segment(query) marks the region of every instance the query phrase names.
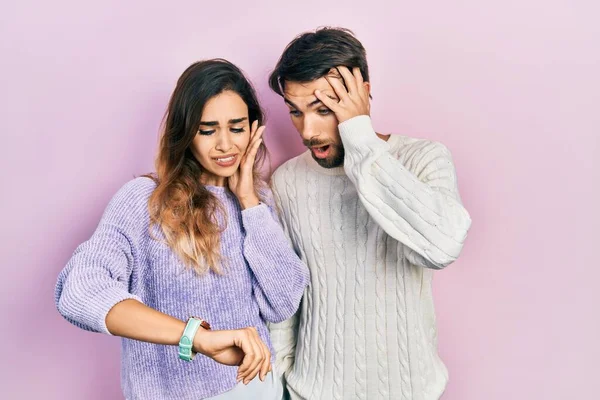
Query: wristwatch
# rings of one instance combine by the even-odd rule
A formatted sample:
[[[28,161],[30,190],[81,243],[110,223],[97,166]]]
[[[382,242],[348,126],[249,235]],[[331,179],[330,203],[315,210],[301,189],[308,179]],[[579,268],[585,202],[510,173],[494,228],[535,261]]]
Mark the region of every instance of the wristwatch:
[[[210,330],[211,329],[210,324],[206,321],[200,318],[192,316],[188,320],[182,336],[179,342],[179,348],[178,352],[179,358],[185,361],[190,361],[194,358],[195,354],[193,351],[193,341],[196,334],[199,328],[202,327],[205,329]]]

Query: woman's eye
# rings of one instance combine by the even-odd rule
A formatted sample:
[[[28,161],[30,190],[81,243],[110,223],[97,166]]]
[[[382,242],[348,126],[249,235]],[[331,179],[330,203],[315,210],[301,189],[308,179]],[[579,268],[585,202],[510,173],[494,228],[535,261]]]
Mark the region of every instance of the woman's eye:
[[[329,109],[319,109],[318,112],[320,115],[329,115],[331,112],[331,110]]]
[[[200,130],[197,132],[201,135],[210,135],[214,133],[216,131],[212,130]]]
[[[231,128],[231,131],[234,133],[241,133],[245,132],[245,129],[243,128]]]
[[[295,117],[296,117],[300,116],[300,112],[297,110],[290,110],[289,114],[290,112],[290,116],[291,115]]]

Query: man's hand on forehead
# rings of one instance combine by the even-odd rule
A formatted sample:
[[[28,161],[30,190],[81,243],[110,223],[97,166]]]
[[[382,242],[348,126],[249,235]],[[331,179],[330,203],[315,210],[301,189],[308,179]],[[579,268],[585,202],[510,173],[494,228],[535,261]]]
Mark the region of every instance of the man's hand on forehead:
[[[341,74],[337,68],[337,67],[335,68],[331,68],[326,76],[334,78],[343,79]]]
[[[346,66],[340,66],[331,69],[325,78],[334,90],[339,100],[333,99],[319,90],[315,90],[315,95],[323,104],[334,112],[339,123],[361,115],[370,115],[369,84],[363,81],[362,73],[358,67],[353,68],[352,73]]]

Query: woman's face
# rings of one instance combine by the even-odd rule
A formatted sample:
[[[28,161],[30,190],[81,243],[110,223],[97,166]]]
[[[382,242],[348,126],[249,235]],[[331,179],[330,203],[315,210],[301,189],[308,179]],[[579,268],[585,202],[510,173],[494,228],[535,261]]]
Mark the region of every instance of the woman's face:
[[[206,185],[225,186],[227,178],[233,175],[237,169],[249,143],[251,122],[248,117],[248,107],[240,96],[232,91],[225,91],[210,99],[206,104],[202,114],[198,132],[193,141],[191,149],[193,154],[203,168],[201,182]]]

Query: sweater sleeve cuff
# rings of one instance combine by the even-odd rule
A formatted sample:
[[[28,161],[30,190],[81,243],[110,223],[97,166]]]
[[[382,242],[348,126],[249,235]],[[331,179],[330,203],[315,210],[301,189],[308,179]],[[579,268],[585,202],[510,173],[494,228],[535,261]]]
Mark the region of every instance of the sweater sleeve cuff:
[[[346,152],[352,154],[367,154],[373,151],[378,150],[383,147],[384,148],[389,145],[385,141],[381,140],[377,135],[374,130],[370,116],[366,115],[361,115],[343,122],[338,126],[341,138]]]
[[[266,222],[272,220],[272,216],[268,205],[262,203],[256,206],[242,210],[242,222],[243,226],[246,231],[254,229],[264,229]]]
[[[111,309],[120,302],[130,299],[136,300],[142,302],[139,297],[131,294],[118,287],[108,287],[97,294],[92,305],[89,306],[96,309],[94,315],[98,315],[101,319],[96,322],[96,330],[100,332],[105,333],[112,336],[106,324],[106,318]]]

